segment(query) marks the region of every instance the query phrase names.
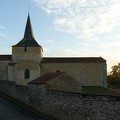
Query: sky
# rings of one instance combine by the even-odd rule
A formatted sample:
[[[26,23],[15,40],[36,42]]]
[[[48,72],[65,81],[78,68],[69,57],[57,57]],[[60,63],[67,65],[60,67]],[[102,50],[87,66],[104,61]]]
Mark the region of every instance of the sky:
[[[111,71],[111,66],[116,65],[120,62],[120,53],[119,55],[120,47],[120,0],[1,0],[0,3],[0,54],[11,54],[11,46],[16,44],[23,38],[27,17],[29,12],[36,41],[43,47],[45,57],[100,57],[100,56],[106,59],[108,72]]]

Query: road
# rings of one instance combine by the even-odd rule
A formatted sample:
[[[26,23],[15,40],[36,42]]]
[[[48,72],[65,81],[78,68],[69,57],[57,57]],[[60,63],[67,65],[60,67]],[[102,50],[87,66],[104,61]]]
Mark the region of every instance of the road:
[[[0,120],[49,120],[47,119],[42,117],[24,108],[5,98],[1,96],[0,97]]]

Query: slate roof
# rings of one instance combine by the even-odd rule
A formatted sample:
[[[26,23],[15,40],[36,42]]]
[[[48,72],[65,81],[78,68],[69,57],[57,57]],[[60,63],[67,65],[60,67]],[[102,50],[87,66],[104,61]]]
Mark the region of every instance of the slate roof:
[[[35,79],[29,82],[29,84],[45,84],[50,81],[56,78],[57,77],[58,77],[63,74],[65,73],[63,72],[54,72],[50,73],[47,73],[38,78]]]
[[[11,61],[12,59],[12,55],[0,55],[0,61]]]
[[[107,61],[101,57],[57,57],[59,58],[55,57],[57,58],[53,57],[49,58],[51,57],[43,57],[42,59],[42,63],[103,63]]]
[[[15,45],[12,47],[26,47],[24,46],[29,47],[41,47],[37,42],[34,37],[34,36],[31,23],[29,13],[28,16],[25,30],[23,39]]]

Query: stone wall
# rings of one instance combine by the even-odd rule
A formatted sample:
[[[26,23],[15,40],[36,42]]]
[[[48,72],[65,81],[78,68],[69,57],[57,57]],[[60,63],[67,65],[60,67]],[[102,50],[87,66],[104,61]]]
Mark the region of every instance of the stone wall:
[[[8,80],[8,62],[7,62],[3,61],[5,62],[0,62],[0,80]]]
[[[80,81],[73,78],[69,75],[65,73],[63,73],[58,77],[56,77],[56,78],[52,80],[47,83],[46,84],[47,87],[51,90],[68,91],[66,92],[77,92],[81,93],[82,89],[82,85]]]
[[[76,93],[52,91],[46,89],[44,85],[37,85],[39,86],[34,85],[30,85],[27,87],[20,86],[16,86],[13,82],[7,83],[9,82],[4,82],[0,81],[0,91],[11,96],[28,105],[34,108],[44,114],[51,116],[60,120],[120,120],[120,97],[102,96],[88,95],[84,95]]]
[[[80,81],[83,85],[84,86],[98,86],[107,87],[107,74],[106,63],[42,63],[41,72],[42,75],[46,73],[59,71],[68,73],[70,75],[74,78]]]
[[[32,60],[37,63],[40,64],[40,62],[42,58],[43,51],[41,47],[27,47],[27,49],[26,47],[27,51],[25,51],[25,47],[12,47],[12,60],[15,62],[19,62],[23,60],[30,59],[28,60]]]
[[[30,81],[35,79],[39,77],[40,77],[40,68],[39,64],[38,64],[31,60],[24,60],[20,62],[15,65],[15,79],[17,83],[17,84],[22,85],[27,85],[27,82],[31,82]],[[30,72],[30,78],[29,79],[25,79],[25,71],[27,68]]]

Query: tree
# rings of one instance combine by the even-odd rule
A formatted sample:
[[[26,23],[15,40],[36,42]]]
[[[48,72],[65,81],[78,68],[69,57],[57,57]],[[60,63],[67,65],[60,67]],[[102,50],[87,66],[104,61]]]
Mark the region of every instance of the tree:
[[[119,65],[115,65],[110,68],[112,69],[108,77],[108,81],[109,83],[117,85],[120,84],[120,63],[117,64]]]

